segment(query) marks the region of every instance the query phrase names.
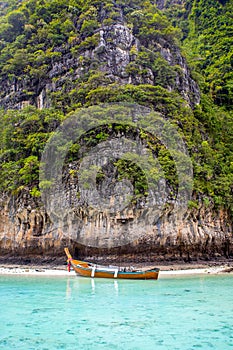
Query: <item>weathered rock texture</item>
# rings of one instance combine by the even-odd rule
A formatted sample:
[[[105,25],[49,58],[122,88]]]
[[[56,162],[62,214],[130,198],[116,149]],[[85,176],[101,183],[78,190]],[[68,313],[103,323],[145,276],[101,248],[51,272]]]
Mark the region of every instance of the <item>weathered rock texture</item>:
[[[62,218],[58,216],[50,217],[41,203],[32,198],[28,191],[17,197],[10,197],[2,198],[0,212],[0,255],[37,256],[47,255],[54,256],[63,255],[63,249],[66,244],[79,250],[79,256],[104,257],[116,258],[116,254],[123,259],[132,260],[161,260],[174,258],[189,259],[201,257],[209,258],[223,255],[227,257],[233,253],[231,229],[226,223],[230,221],[224,212],[215,213],[211,208],[207,209],[201,206],[199,210],[186,213],[179,217],[170,211],[164,211],[155,222],[145,223],[146,212],[142,209],[133,208],[120,214],[108,212],[101,212],[97,213],[88,209],[84,205],[64,214]],[[27,105],[31,104],[41,109],[51,106],[51,93],[59,91],[68,92],[75,89],[77,81],[85,75],[89,70],[98,68],[104,75],[106,86],[110,83],[125,84],[147,84],[156,85],[156,76],[149,67],[143,75],[136,75],[129,72],[126,67],[135,60],[141,44],[123,20],[109,26],[104,26],[96,32],[99,38],[97,45],[91,48],[84,48],[75,55],[71,54],[71,47],[55,48],[61,54],[60,58],[51,61],[47,76],[40,80],[28,80],[23,78],[10,80],[5,76],[0,83],[0,107],[8,109],[20,109]],[[187,64],[178,47],[160,38],[154,45],[154,51],[159,53],[171,66],[178,66],[175,82],[174,86],[164,82],[166,88],[170,91],[175,90],[179,92],[190,106],[199,103],[200,95],[198,87],[190,74]],[[98,239],[107,232],[110,237],[122,237],[126,245],[110,248],[99,245],[103,248],[95,248],[88,247],[88,238],[97,238],[94,245],[98,247]],[[63,199],[72,197],[72,190],[68,188]],[[159,8],[166,6],[166,1],[157,1]],[[130,234],[134,239],[127,239]]]
[[[156,76],[149,67],[143,75],[136,75],[127,71],[127,66],[136,60],[137,54],[142,44],[132,33],[131,29],[122,23],[118,23],[108,26],[104,26],[96,31],[98,35],[98,43],[92,48],[82,49],[75,55],[71,53],[71,46],[56,49],[54,50],[61,53],[61,57],[50,61],[48,72],[44,78],[40,79],[27,79],[20,76],[19,78],[15,77],[9,80],[7,75],[2,77],[0,92],[0,107],[8,109],[20,109],[28,105],[34,105],[40,109],[50,107],[52,102],[51,94],[55,92],[62,91],[65,93],[75,89],[78,81],[91,69],[97,69],[104,73],[105,85],[110,83],[127,84],[146,84],[157,85]],[[170,66],[175,66],[179,67],[176,74],[175,84],[164,81],[164,86],[170,91],[176,90],[192,106],[200,102],[200,95],[198,87],[196,83],[192,78],[187,64],[178,47],[162,39],[158,39],[153,48],[153,52],[157,52],[167,61]]]
[[[203,258],[209,259],[221,256],[230,257],[233,253],[233,245],[230,227],[226,224],[229,220],[224,212],[215,213],[210,209],[202,208],[191,214],[187,212],[185,217],[179,218],[172,213],[164,213],[154,225],[146,225],[144,219],[138,217],[138,211],[132,210],[130,214],[118,216],[111,214],[101,213],[94,215],[89,211],[82,209],[78,212],[63,217],[62,223],[57,220],[52,223],[45,211],[28,195],[25,195],[17,200],[6,198],[1,202],[0,221],[0,248],[1,256],[8,255],[29,257],[36,256],[62,256],[64,246],[69,245],[72,251],[78,253],[80,257],[102,258],[114,261],[120,258],[123,261],[165,261],[169,259],[179,259],[187,261]],[[132,236],[138,236],[138,231],[141,227],[145,227],[145,232],[134,241],[124,246],[109,249],[105,248],[100,249],[84,246],[79,243],[80,232],[84,229],[87,240],[96,233],[101,237],[102,232],[108,231],[119,235],[131,232]]]

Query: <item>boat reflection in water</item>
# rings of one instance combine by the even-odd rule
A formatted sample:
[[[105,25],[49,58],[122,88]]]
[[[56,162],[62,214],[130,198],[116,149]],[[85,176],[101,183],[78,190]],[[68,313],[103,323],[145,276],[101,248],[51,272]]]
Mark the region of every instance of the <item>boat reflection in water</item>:
[[[107,293],[108,291],[111,295],[115,294],[115,296],[119,296],[119,282],[116,280],[111,281],[111,280],[104,279],[97,281],[94,278],[88,279],[80,277],[76,278],[71,277],[73,278],[68,278],[66,284],[66,299],[71,301],[72,297],[75,297],[80,296],[84,293],[87,295],[93,295],[98,294],[99,290],[104,288]]]

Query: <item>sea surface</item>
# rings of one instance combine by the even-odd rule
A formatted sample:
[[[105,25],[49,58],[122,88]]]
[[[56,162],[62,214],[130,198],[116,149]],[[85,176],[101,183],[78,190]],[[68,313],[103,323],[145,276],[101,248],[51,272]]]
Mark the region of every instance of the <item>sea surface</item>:
[[[211,349],[222,350],[233,349],[233,276],[208,276],[162,278],[157,281],[137,281],[97,279],[88,279],[76,277],[48,277],[0,276],[0,349],[35,350],[69,349],[76,350],[116,349],[129,350],[172,350]]]

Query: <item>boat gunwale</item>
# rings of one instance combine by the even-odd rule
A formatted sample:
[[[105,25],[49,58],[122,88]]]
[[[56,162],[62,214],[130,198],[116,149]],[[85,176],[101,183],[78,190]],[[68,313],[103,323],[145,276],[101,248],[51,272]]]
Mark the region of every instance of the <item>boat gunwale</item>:
[[[95,271],[102,272],[110,272],[114,273],[117,269],[118,271],[118,273],[135,273],[154,272],[159,272],[159,268],[157,267],[152,268],[147,270],[138,269],[128,270],[126,269],[125,271],[121,269],[125,267],[115,266],[117,267],[112,267],[90,263],[83,261],[79,261],[89,265],[85,267],[81,265],[83,264],[73,262],[76,260],[72,260],[71,262],[78,268],[80,268],[84,270],[92,270],[92,268],[95,268]]]
[[[112,265],[106,266],[80,260],[73,259],[67,247],[65,250],[68,260],[68,266],[72,266],[77,274],[86,277],[102,277],[102,278],[106,277],[110,278],[137,279],[158,279],[160,269],[156,267],[148,267],[148,269],[144,268],[140,269],[137,269],[133,267],[113,266]],[[105,275],[106,276],[100,276]]]
[[[126,275],[130,275],[128,274],[137,275],[142,275],[147,273],[148,272],[159,272],[158,268],[157,270],[153,270],[139,271],[118,271],[118,276],[119,274]],[[101,272],[99,273],[107,273],[113,275],[114,275],[115,271],[113,270],[103,270],[97,269],[96,268],[95,273]],[[75,267],[85,271],[91,271],[91,269],[75,265]]]
[[[159,272],[159,268],[154,268],[147,270],[134,270],[132,271],[128,270],[124,271],[116,268],[115,269],[102,266],[100,268],[98,265],[92,264],[91,266],[87,267],[85,267],[79,264],[77,264],[72,261],[71,261],[73,265],[77,268],[81,269],[85,271],[91,271],[93,267],[94,268],[96,273],[98,272],[105,273],[109,273],[114,275],[115,271],[118,270],[118,274],[144,274],[148,272]]]

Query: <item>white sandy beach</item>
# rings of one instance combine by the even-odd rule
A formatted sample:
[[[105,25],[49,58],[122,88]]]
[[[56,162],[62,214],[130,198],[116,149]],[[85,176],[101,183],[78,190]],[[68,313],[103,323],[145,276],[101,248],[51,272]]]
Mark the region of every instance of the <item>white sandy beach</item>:
[[[52,276],[56,277],[75,276],[75,273],[72,269],[69,273],[66,268],[58,268],[50,269],[52,268],[22,267],[12,267],[0,266],[0,275],[13,275],[36,276]],[[223,266],[199,268],[176,269],[176,267],[172,268],[170,266],[167,270],[166,267],[160,267],[160,271],[159,278],[173,277],[178,276],[202,275],[213,274],[211,275],[218,274],[224,274],[233,273],[233,268],[228,265],[221,265]]]
[[[199,275],[205,275],[209,274],[213,275],[222,274],[227,274],[232,273],[232,268],[229,268],[229,266],[218,266],[218,267],[198,268],[192,269],[172,270],[164,270],[160,271],[159,278],[168,277],[182,276]]]
[[[34,268],[26,267],[28,268],[16,267],[0,267],[0,275],[16,275],[35,276],[75,276],[75,273],[72,269],[69,273],[66,269],[67,268],[62,269],[58,269],[40,268]]]

